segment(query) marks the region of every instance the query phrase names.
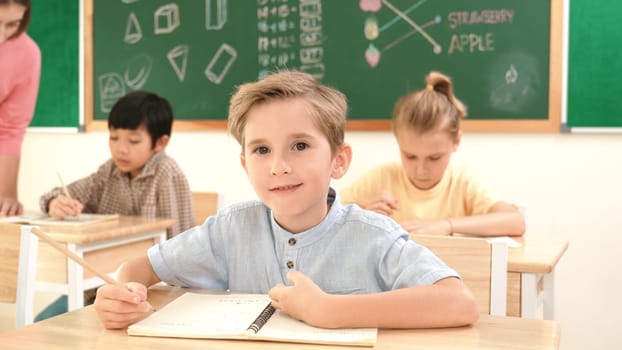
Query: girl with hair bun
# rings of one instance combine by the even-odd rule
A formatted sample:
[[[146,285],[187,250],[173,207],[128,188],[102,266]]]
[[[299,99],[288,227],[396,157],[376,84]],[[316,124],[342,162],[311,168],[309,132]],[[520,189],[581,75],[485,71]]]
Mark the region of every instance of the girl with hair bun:
[[[424,88],[401,97],[394,106],[393,117],[393,130],[400,152],[401,162],[387,163],[371,170],[340,193],[343,203],[355,203],[362,207],[391,217],[399,223],[411,234],[451,235],[455,233],[480,236],[497,236],[502,235],[519,236],[525,233],[525,220],[516,205],[498,199],[463,166],[450,164],[451,157],[460,144],[462,133],[460,122],[466,115],[466,106],[454,95],[452,82],[448,76],[438,72],[431,72],[426,76]]]

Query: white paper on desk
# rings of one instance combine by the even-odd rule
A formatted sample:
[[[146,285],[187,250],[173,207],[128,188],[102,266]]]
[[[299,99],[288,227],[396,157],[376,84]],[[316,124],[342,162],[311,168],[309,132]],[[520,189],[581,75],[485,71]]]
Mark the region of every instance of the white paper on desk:
[[[23,223],[27,223],[33,220],[40,219],[45,216],[40,214],[37,214],[33,215],[28,215],[12,216],[4,217],[0,218],[0,223],[16,223],[20,224]]]
[[[78,226],[98,223],[110,221],[119,219],[119,214],[104,214],[82,213],[78,216],[74,217],[68,217],[64,219],[59,219],[53,218],[46,214],[23,215],[0,218],[0,223],[12,223],[28,225],[62,226]]]
[[[267,317],[268,320],[258,332],[249,332],[250,327],[271,301],[266,294],[200,294],[187,292],[148,317],[128,327],[127,331],[129,335],[190,338],[260,340],[283,342],[364,346],[372,347],[376,343],[377,335],[377,328],[343,329],[329,329],[317,328],[295,319],[279,311]]]
[[[487,238],[488,242],[493,243],[503,243],[507,245],[507,247],[512,248],[516,248],[521,247],[521,243],[518,242],[514,240],[508,236],[497,236],[495,237],[489,237]]]

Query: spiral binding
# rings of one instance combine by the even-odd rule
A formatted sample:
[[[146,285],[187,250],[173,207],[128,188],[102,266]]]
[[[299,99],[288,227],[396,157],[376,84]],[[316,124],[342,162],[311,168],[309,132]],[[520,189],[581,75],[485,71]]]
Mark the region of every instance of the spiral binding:
[[[248,328],[247,331],[253,331],[256,335],[259,331],[265,324],[268,320],[274,313],[276,311],[274,307],[273,307],[270,302],[263,310],[259,315]]]

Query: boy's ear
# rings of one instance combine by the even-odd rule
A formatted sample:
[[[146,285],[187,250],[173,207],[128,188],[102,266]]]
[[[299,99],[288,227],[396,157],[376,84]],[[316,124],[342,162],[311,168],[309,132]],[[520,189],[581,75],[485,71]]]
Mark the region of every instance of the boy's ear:
[[[462,134],[462,130],[458,130],[458,131],[454,140],[453,149],[454,153],[457,150],[459,145],[460,145]]]
[[[157,153],[158,152],[162,150],[168,145],[170,138],[170,136],[168,135],[162,135],[156,142],[154,149]]]
[[[334,179],[338,179],[344,176],[348,169],[351,162],[352,156],[352,149],[350,145],[345,142],[338,150],[335,156],[333,163],[333,167],[331,171],[331,177]]]
[[[245,171],[246,173],[247,171],[245,159],[245,157],[243,153],[241,154],[240,155],[240,162]]]

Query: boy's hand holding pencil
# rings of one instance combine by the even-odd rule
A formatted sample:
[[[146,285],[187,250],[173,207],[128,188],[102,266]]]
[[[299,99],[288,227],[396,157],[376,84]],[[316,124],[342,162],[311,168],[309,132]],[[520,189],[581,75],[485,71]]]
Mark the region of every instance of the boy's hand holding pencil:
[[[48,214],[52,217],[56,219],[64,219],[68,217],[74,217],[79,216],[83,209],[83,205],[78,201],[65,195],[60,195],[50,201],[48,209]]]
[[[155,311],[151,304],[147,300],[147,289],[144,285],[134,282],[129,282],[123,285],[115,284],[108,284],[101,287],[97,290],[97,295],[94,305],[98,317],[101,323],[108,329],[121,329],[126,327],[145,318]]]
[[[79,216],[83,209],[83,204],[73,198],[70,194],[61,177],[59,173],[57,173],[64,194],[58,196],[50,201],[48,208],[48,214],[52,217],[56,219],[64,219],[68,217],[74,217]]]
[[[31,232],[50,245],[68,258],[79,264],[85,269],[93,273],[107,283],[98,289],[94,307],[98,311],[97,314],[102,324],[106,325],[106,328],[123,328],[144,318],[151,314],[155,310],[147,300],[147,287],[142,284],[135,282],[131,282],[123,283],[101,272],[89,263],[62,245],[55,241],[43,231],[38,228],[32,227]]]

